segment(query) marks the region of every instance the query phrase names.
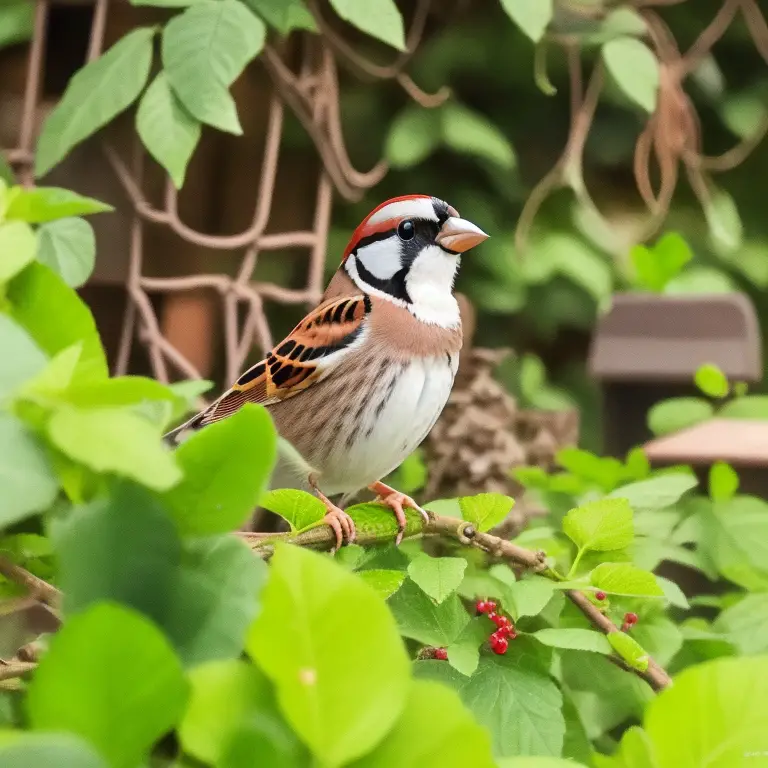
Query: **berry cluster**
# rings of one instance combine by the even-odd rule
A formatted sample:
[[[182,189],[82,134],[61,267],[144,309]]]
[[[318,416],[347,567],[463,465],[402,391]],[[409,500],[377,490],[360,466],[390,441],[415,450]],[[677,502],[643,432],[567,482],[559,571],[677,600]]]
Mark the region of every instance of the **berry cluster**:
[[[490,646],[494,653],[501,655],[506,653],[510,640],[516,639],[517,635],[513,622],[506,616],[496,612],[497,604],[493,601],[487,600],[482,600],[476,603],[476,610],[478,614],[486,614],[488,617],[497,627],[496,631],[491,634],[489,640]]]

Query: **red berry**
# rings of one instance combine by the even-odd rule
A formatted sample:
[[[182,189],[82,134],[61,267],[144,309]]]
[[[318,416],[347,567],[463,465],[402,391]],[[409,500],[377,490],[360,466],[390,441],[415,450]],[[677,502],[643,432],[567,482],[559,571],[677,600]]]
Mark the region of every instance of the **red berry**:
[[[624,623],[630,626],[635,625],[638,621],[638,616],[634,613],[630,612],[625,614],[624,619]]]
[[[497,614],[494,612],[492,611],[487,614],[489,619],[495,623],[495,622],[497,618]]]
[[[481,600],[476,603],[476,612],[479,614],[487,613],[489,609],[486,601]]]
[[[603,591],[596,591],[595,596],[598,601],[602,601],[606,599],[606,593]]]
[[[500,629],[511,625],[511,620],[507,616],[503,615],[496,614],[492,620],[496,625]]]
[[[508,638],[513,639],[517,636],[516,631],[514,625],[510,623],[510,624],[500,627],[498,631],[503,635],[507,636]]]
[[[448,658],[447,650],[444,648],[436,648],[434,652],[434,659],[446,661]]]
[[[490,639],[491,648],[493,652],[499,655],[505,654],[508,648],[508,641],[507,637],[499,635],[495,632]]]
[[[497,607],[497,603],[494,601],[487,601],[488,611],[491,612],[495,611]]]

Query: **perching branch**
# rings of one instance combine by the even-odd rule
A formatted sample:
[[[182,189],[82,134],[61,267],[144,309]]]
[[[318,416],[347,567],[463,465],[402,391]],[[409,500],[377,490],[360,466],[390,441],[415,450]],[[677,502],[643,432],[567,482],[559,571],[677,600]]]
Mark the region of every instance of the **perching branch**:
[[[471,523],[454,518],[430,513],[430,522],[424,526],[416,516],[408,515],[405,537],[424,535],[435,535],[454,540],[465,546],[475,547],[520,569],[531,571],[553,580],[558,580],[555,574],[547,566],[545,552],[529,550],[492,534],[478,531]],[[329,550],[335,545],[335,534],[329,526],[324,525],[299,533],[242,533],[238,534],[248,542],[254,552],[265,560],[272,556],[275,541],[283,541],[308,548]],[[579,590],[568,590],[564,592],[596,629],[607,635],[621,630]],[[649,657],[648,668],[644,671],[625,665],[617,658],[620,666],[646,681],[657,693],[673,683],[666,671]],[[358,524],[356,543],[361,545],[382,544],[392,540],[393,536],[392,530],[368,529]]]
[[[9,580],[27,589],[30,596],[46,604],[55,610],[60,607],[62,594],[57,588],[14,563],[4,556],[0,555],[0,573]]]

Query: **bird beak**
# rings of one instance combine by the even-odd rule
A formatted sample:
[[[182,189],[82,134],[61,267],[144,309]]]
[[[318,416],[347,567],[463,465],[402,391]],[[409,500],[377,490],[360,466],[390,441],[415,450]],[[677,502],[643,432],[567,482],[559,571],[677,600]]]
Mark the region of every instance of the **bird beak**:
[[[487,239],[489,236],[474,224],[464,219],[451,216],[445,221],[436,237],[436,242],[445,249],[457,253],[463,253]]]

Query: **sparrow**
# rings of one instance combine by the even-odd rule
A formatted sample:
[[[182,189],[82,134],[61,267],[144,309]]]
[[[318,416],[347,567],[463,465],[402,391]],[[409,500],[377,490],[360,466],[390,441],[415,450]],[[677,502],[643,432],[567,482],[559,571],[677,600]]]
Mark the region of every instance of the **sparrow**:
[[[314,493],[328,509],[323,519],[335,532],[336,548],[355,539],[355,522],[328,497],[342,496],[341,505],[365,487],[377,494],[377,500],[393,510],[398,524],[397,545],[402,539],[406,522],[404,508],[415,509],[428,521],[427,513],[411,498],[381,482],[426,438],[447,402],[457,369],[462,342],[461,318],[453,289],[462,254],[489,236],[441,199],[425,195],[409,195],[388,200],[374,209],[354,231],[339,266],[318,305],[266,357],[242,374],[234,384],[207,408],[165,436],[170,443],[177,444],[192,432],[232,415],[247,402],[266,406],[282,439],[270,488],[295,488]]]

